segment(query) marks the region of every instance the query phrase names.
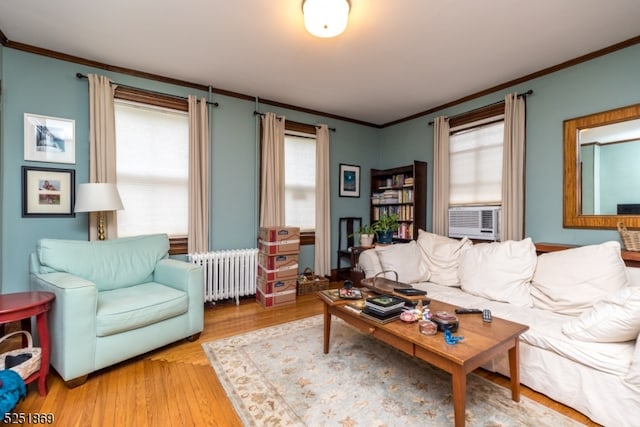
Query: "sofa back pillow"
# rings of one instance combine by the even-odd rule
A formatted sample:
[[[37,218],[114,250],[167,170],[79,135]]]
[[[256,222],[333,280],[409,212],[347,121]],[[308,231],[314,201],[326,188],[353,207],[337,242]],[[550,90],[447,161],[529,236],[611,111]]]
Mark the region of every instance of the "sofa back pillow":
[[[628,286],[629,282],[624,262],[621,257],[619,243],[615,241],[610,241],[605,243],[574,248],[542,254],[538,258],[537,266],[532,282],[531,291],[534,307],[559,313],[576,316],[589,309],[598,301]]]
[[[460,281],[458,276],[459,262],[459,256],[473,245],[472,241],[466,237],[460,240],[427,232],[419,229],[417,243],[425,258],[428,267],[431,274],[430,281],[443,286],[460,287]]]
[[[407,243],[400,243],[387,246],[378,246],[374,249],[378,254],[383,270],[397,272],[399,281],[408,284],[428,281],[430,277],[430,273],[425,260],[415,241]],[[387,273],[384,276],[390,279],[395,279],[395,274]]]
[[[379,259],[378,252],[374,249],[368,249],[362,252],[361,252],[358,258],[358,264],[360,268],[364,274],[366,278],[374,277],[377,274],[383,271],[383,269]]]
[[[476,244],[460,255],[459,275],[462,290],[469,293],[496,301],[507,302],[519,306],[531,306],[530,283],[534,273],[537,259],[535,246],[530,238],[519,241],[510,241]]]

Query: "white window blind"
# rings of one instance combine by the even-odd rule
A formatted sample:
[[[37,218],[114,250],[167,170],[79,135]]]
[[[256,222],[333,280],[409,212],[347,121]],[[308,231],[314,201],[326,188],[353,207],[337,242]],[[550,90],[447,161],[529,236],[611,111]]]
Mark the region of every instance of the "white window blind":
[[[188,235],[188,114],[185,112],[118,100],[115,102],[116,140],[117,184],[125,209],[117,213],[119,237],[151,233],[166,233],[172,237]]]
[[[315,135],[287,132],[285,136],[285,217],[286,225],[300,227],[301,231],[315,231],[315,197],[316,175],[316,142]]]
[[[504,135],[504,121],[495,122],[457,131],[453,128],[450,137],[450,192],[449,201],[450,205],[489,204],[501,204],[503,143]]]

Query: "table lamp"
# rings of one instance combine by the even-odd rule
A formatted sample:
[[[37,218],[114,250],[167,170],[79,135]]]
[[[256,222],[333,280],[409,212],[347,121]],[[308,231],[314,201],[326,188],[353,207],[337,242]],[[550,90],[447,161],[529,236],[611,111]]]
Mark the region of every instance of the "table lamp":
[[[74,211],[77,212],[97,212],[98,218],[98,240],[105,240],[105,228],[104,215],[106,211],[112,211],[125,209],[124,208],[118,192],[116,185],[111,183],[83,183],[78,186]]]

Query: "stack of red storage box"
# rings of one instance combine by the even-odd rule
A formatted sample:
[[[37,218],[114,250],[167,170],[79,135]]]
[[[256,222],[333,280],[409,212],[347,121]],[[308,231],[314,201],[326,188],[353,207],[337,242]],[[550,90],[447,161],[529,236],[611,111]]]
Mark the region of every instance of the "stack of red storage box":
[[[259,232],[259,242],[258,271],[256,295],[256,300],[266,308],[295,303],[296,299],[296,281],[299,269],[300,231],[298,227],[281,227],[260,227]]]

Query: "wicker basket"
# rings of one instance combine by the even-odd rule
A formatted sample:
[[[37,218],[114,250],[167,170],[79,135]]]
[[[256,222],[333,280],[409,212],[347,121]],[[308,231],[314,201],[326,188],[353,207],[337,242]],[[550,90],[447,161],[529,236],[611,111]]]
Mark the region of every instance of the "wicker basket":
[[[39,370],[41,358],[41,348],[37,347],[33,347],[33,342],[31,334],[27,331],[15,331],[17,332],[10,333],[0,338],[0,343],[17,334],[25,334],[27,338],[27,342],[28,346],[10,351],[0,354],[0,370],[5,370],[5,360],[7,356],[15,356],[26,353],[31,354],[30,358],[19,364],[10,368],[12,370],[16,372],[25,380],[34,373]]]
[[[623,222],[618,222],[618,230],[626,250],[631,251],[640,251],[640,231],[631,231],[626,228]]]
[[[303,273],[300,277],[297,282],[298,287],[297,294],[300,295],[304,295],[328,289],[330,284],[330,282],[328,278],[317,276],[314,273],[310,268],[306,268]]]

